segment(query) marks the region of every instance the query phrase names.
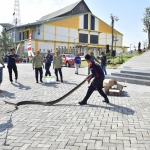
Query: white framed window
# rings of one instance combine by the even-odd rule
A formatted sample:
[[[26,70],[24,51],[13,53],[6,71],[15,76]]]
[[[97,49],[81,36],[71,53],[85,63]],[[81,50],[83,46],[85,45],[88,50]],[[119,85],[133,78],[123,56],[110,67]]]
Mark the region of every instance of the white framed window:
[[[38,35],[40,35],[40,26],[38,26]]]

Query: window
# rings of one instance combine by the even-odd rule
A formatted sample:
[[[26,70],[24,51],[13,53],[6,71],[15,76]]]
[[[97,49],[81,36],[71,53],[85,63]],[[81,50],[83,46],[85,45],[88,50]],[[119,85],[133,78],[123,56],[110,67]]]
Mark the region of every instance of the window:
[[[19,40],[21,40],[21,31],[19,34]]]
[[[85,15],[84,16],[84,29],[88,29],[88,14],[87,14]]]
[[[84,34],[80,33],[79,36],[79,42],[84,43],[88,43],[88,34]]]
[[[38,35],[40,35],[40,26],[38,26]]]
[[[27,39],[29,39],[29,31],[27,31]]]
[[[33,53],[34,52],[34,48],[32,48]]]
[[[98,35],[90,35],[90,43],[93,44],[98,44]]]
[[[91,30],[95,30],[95,17],[91,15]]]

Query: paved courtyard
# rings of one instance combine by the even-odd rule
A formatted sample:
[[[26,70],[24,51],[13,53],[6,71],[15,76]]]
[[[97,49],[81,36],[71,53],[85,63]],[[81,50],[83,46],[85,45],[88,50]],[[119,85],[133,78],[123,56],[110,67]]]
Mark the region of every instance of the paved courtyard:
[[[86,83],[62,101],[52,106],[27,105],[19,106],[19,110],[15,110],[13,106],[4,104],[3,100],[6,99],[0,94],[0,150],[97,150],[150,150],[150,87],[130,84],[127,83],[127,87],[123,88],[122,96],[109,96],[111,104],[106,104],[102,102],[102,99],[96,90],[88,101],[88,105],[84,106],[79,106],[77,101],[81,101],[85,95],[87,90],[88,84]],[[62,96],[72,89],[86,77],[87,72],[87,68],[80,68],[79,75],[74,75],[74,68],[63,67],[64,83],[50,84],[36,84],[31,64],[18,64],[19,78],[17,83],[11,84],[8,79],[8,72],[6,67],[4,70],[4,77],[2,85],[1,83],[1,88],[9,101],[16,103],[25,100],[52,101]],[[109,73],[115,70],[108,70]],[[6,142],[6,146],[2,145]],[[53,69],[51,73],[54,73]]]

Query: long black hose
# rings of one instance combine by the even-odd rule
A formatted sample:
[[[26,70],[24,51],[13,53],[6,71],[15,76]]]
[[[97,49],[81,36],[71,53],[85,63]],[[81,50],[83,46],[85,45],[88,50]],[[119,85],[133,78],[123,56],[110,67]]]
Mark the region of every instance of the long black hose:
[[[58,103],[68,96],[76,90],[83,84],[85,83],[87,78],[85,79],[78,85],[73,89],[61,97],[56,100],[48,102],[33,101],[22,101],[15,104],[16,103],[7,102],[9,101],[3,101],[7,104],[14,105],[17,110],[18,107],[16,106],[25,105],[31,104],[36,105],[51,106],[57,103]]]

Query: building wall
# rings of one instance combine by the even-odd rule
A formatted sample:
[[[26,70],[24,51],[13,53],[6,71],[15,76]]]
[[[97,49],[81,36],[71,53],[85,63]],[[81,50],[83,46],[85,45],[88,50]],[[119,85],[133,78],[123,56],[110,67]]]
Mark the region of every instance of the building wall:
[[[54,43],[46,42],[38,42],[38,49],[39,49],[41,53],[47,53],[48,49],[49,51],[50,49],[51,53],[54,53]]]
[[[27,47],[28,45],[28,41],[25,41],[23,45],[22,43],[22,50],[25,54],[26,53],[28,52]],[[31,47],[32,45],[32,51],[35,52],[35,41],[32,40]]]
[[[39,26],[36,27],[32,32],[33,42],[34,40],[36,41],[31,43],[33,43],[33,48],[37,50],[41,50],[42,53],[47,53],[47,50],[50,49],[52,53],[56,53],[56,49],[67,49],[68,52],[74,48],[75,48],[76,43],[80,43],[79,39],[80,41],[81,34],[83,35],[82,37],[83,39],[85,34],[87,39],[88,36],[88,39],[86,43],[83,42],[83,44],[88,45],[86,44],[92,45],[94,44],[90,42],[92,37],[93,39],[98,37],[98,43],[94,43],[97,45],[100,44],[98,45],[104,46],[108,44],[111,46],[111,27],[104,22],[93,15],[91,20],[91,15],[89,12],[88,15],[84,14],[82,14],[78,16],[69,17],[61,20],[56,20],[58,21],[44,23],[43,25]],[[118,40],[114,45],[119,52],[119,47],[122,46],[122,34],[115,30],[114,31],[114,36],[117,36]],[[22,49],[27,49],[27,45],[28,41],[25,41],[22,45]],[[85,21],[86,23],[88,19],[88,29],[86,25],[86,29],[85,27]],[[88,48],[83,48],[84,53]],[[95,22],[93,24],[92,20],[93,21]]]
[[[50,40],[54,41],[55,39],[55,27],[54,26],[50,26],[44,25],[44,40]]]
[[[78,31],[79,30],[75,29],[70,28],[70,35],[69,33],[70,42],[75,42],[76,44],[79,40],[78,35]]]
[[[34,30],[35,34],[35,39],[37,39],[42,40],[43,36],[43,31],[42,26],[37,26],[35,32]]]
[[[99,35],[100,39],[99,37],[100,41],[100,45],[106,45],[107,38],[106,33],[100,33]]]
[[[52,22],[47,23],[44,25],[51,25],[61,27],[69,28],[73,28],[78,29],[79,27],[79,16],[73,16],[75,17],[70,17],[69,19],[69,17],[65,19]]]
[[[56,27],[56,41],[68,42],[68,38],[69,34],[68,28],[60,27]]]

